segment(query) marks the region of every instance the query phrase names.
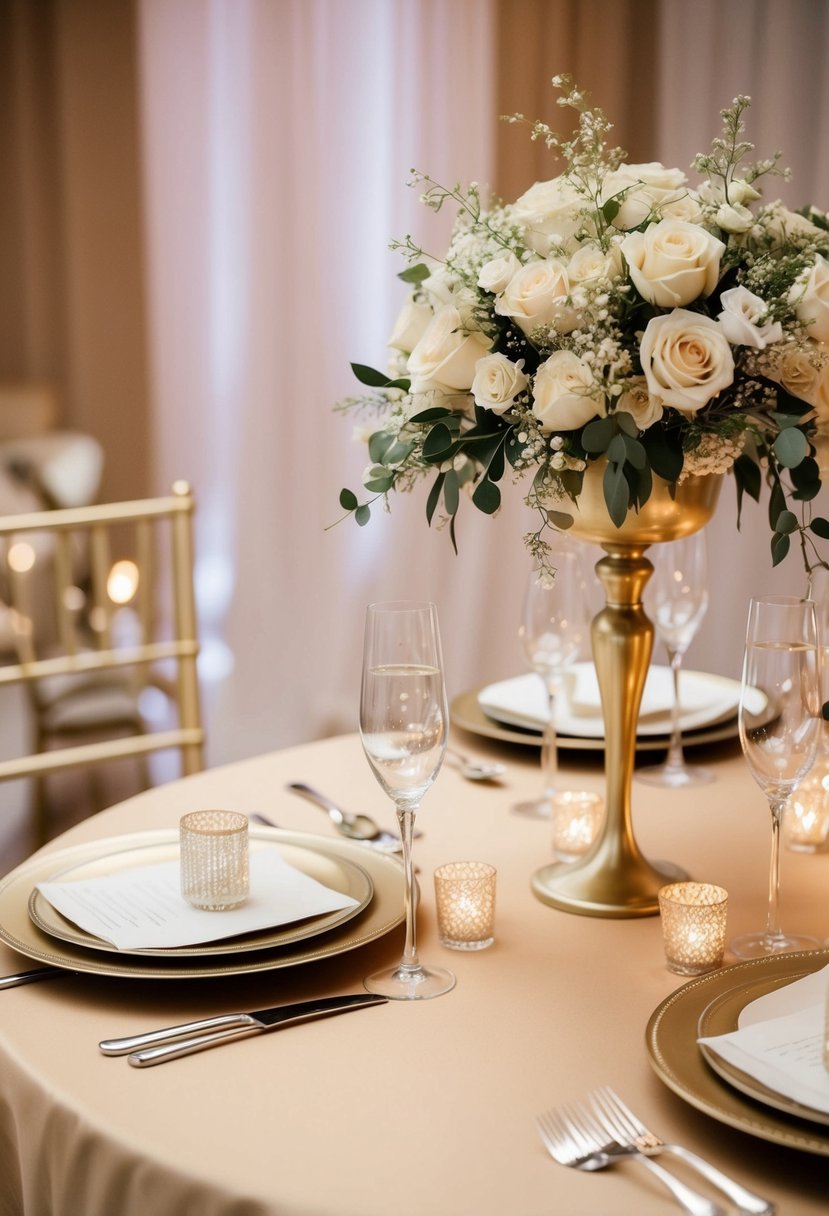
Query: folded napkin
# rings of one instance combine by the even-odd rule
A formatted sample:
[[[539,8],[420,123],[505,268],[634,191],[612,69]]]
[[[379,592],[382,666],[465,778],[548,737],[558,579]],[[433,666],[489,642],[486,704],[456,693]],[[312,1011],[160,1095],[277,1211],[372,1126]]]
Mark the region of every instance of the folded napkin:
[[[57,911],[82,929],[124,950],[167,948],[204,943],[240,935],[355,906],[359,901],[330,889],[287,863],[276,848],[267,848],[250,853],[250,895],[243,905],[226,911],[207,911],[193,908],[180,893],[180,862],[173,861],[143,866],[99,878],[75,881],[38,883],[38,889]]]
[[[740,1016],[738,1030],[727,1034],[700,1038],[698,1042],[739,1070],[758,1081],[766,1088],[817,1112],[829,1115],[829,1072],[823,1062],[823,1053],[827,988],[829,984],[829,966],[761,998],[747,1006]]]

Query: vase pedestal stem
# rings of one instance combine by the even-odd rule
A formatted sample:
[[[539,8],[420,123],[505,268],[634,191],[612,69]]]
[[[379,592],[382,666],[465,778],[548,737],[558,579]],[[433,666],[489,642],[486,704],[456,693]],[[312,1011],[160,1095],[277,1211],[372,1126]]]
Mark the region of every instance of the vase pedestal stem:
[[[605,726],[606,813],[603,830],[589,852],[577,862],[548,864],[533,874],[532,889],[541,901],[570,912],[607,917],[631,917],[655,914],[659,911],[657,893],[662,885],[689,877],[682,869],[668,862],[651,862],[641,854],[632,831],[631,794],[639,711],[653,648],[654,629],[642,606],[642,594],[654,567],[645,555],[646,544],[604,543],[606,555],[595,566],[605,592],[605,606],[592,623],[592,645]]]

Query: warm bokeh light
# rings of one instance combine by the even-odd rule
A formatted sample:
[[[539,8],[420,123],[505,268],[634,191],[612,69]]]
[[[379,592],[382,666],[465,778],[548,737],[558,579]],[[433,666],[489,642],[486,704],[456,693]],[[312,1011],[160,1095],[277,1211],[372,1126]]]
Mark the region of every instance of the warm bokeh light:
[[[139,580],[139,571],[136,563],[130,560],[124,559],[114,563],[107,580],[107,593],[111,601],[116,604],[121,605],[129,603],[137,591]]]
[[[36,555],[34,548],[27,542],[20,541],[12,544],[9,549],[7,558],[9,567],[16,573],[24,573],[32,569],[35,563]]]

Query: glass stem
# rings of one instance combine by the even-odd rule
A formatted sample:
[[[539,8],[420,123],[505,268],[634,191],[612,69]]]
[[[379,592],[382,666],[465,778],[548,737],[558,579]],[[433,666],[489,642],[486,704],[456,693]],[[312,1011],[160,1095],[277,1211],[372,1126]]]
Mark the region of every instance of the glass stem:
[[[680,722],[680,709],[679,678],[683,655],[681,651],[673,651],[666,647],[673,680],[673,699],[671,733],[669,748],[665,763],[666,767],[674,769],[681,769],[684,765],[684,760]]]
[[[545,681],[545,685],[548,698],[548,719],[543,733],[541,762],[545,798],[551,798],[555,792],[558,778],[557,749],[557,740],[555,718],[556,683]]]
[[[402,969],[414,971],[419,970],[420,966],[417,953],[416,926],[415,889],[412,855],[412,844],[414,821],[417,806],[402,807],[398,805],[396,810],[402,845],[402,856],[404,872],[405,942],[402,960],[400,965]]]
[[[768,913],[766,935],[767,941],[771,945],[784,939],[779,918],[779,875],[780,853],[780,833],[782,818],[786,804],[786,798],[769,799],[772,821],[772,833],[769,884]]]

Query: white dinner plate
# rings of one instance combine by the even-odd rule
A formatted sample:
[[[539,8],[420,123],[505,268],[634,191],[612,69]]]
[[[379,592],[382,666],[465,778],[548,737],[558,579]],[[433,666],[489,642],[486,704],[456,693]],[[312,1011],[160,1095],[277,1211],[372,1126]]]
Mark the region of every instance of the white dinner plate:
[[[542,681],[534,672],[486,686],[478,694],[478,703],[483,712],[494,721],[527,730],[542,731],[548,719],[548,707]],[[740,681],[707,673],[688,671],[680,673],[680,726],[683,732],[714,726],[733,717],[739,707]],[[556,703],[556,730],[559,735],[589,739],[604,739],[604,730],[598,684],[593,663],[577,663],[566,676],[564,690]],[[637,728],[638,738],[664,737],[670,734],[673,697],[673,678],[669,667],[652,666],[649,670]],[[759,690],[752,690],[754,713],[762,712],[767,700]]]

